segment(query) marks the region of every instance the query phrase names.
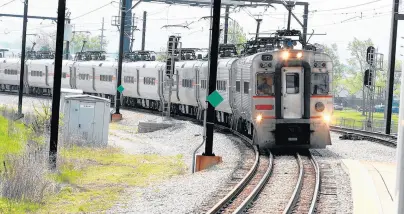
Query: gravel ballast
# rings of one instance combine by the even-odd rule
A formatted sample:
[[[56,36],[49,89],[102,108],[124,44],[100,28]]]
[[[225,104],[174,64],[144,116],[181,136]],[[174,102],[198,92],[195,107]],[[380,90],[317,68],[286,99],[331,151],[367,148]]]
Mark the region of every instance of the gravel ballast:
[[[188,121],[172,120],[175,125],[170,128],[150,133],[145,133],[139,134],[135,132],[139,121],[158,121],[160,117],[156,115],[123,110],[124,119],[119,123],[120,127],[110,130],[110,144],[124,148],[125,152],[133,154],[141,154],[182,155],[188,171],[183,175],[175,177],[158,184],[143,188],[130,188],[126,190],[120,202],[108,211],[108,213],[192,213],[193,210],[197,210],[203,201],[207,200],[221,187],[226,185],[235,169],[242,160],[238,146],[239,141],[233,141],[230,137],[220,133],[215,133],[214,138],[214,151],[216,155],[220,155],[223,159],[223,163],[201,172],[191,175],[192,159],[193,150],[202,142],[202,135],[203,127]],[[198,154],[203,153],[204,145],[199,149]],[[124,131],[121,127],[125,127]]]

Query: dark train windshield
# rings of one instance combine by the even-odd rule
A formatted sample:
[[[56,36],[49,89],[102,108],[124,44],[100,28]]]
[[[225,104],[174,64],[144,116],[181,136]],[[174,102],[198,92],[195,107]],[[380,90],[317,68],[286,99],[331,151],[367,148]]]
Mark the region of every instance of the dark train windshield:
[[[324,95],[329,93],[329,74],[327,73],[312,73],[311,78],[311,93],[314,95]]]

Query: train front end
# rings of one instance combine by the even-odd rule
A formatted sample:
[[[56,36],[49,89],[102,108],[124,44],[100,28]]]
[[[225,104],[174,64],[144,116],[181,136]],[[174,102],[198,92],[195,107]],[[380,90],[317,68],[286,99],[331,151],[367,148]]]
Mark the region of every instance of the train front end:
[[[329,126],[333,109],[333,97],[331,92],[332,70],[332,62],[329,56],[323,53],[311,51],[293,50],[280,50],[271,52],[257,54],[254,58],[252,65],[252,79],[255,80],[252,87],[253,93],[251,104],[252,110],[252,119],[254,126],[254,143],[264,148],[290,147],[299,148],[324,148],[328,145],[331,145]]]

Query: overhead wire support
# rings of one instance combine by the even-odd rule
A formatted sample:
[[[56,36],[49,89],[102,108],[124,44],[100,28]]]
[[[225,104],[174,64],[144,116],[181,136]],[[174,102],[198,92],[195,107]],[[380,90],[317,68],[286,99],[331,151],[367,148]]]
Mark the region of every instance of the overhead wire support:
[[[213,5],[212,35],[212,37],[209,57],[210,57],[209,75],[209,79],[208,84],[209,85],[208,92],[209,95],[213,93],[216,89],[217,74],[218,56],[219,45],[220,27],[220,20],[221,0],[214,0]],[[215,108],[212,104],[207,101],[207,105],[206,128],[206,139],[204,156],[216,156],[213,152],[213,133],[215,114]]]
[[[24,116],[22,112],[22,104],[24,88],[24,81],[25,65],[26,45],[27,27],[28,17],[27,19],[28,13],[28,0],[24,0],[24,14],[23,23],[22,42],[21,52],[20,67],[20,77],[19,90],[18,109],[18,114],[15,119],[19,119],[23,117],[25,117]]]
[[[49,159],[50,167],[52,170],[56,169],[57,159],[58,138],[59,130],[59,118],[60,104],[61,82],[62,72],[63,50],[64,30],[65,22],[66,0],[58,0],[58,15],[57,24],[56,47],[55,55],[54,72],[53,94],[52,103],[51,125],[50,136]]]

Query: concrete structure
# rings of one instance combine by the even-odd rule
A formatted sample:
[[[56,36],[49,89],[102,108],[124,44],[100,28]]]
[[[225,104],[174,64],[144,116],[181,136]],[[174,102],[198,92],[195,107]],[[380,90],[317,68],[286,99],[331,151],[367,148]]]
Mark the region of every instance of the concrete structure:
[[[161,122],[148,121],[144,122],[139,122],[138,129],[138,133],[144,133],[157,131],[159,130],[168,128],[173,126],[173,124],[169,122],[165,122],[163,121]]]
[[[88,146],[106,146],[108,142],[108,136],[110,117],[110,102],[108,99],[87,95],[72,95],[65,97],[63,121],[64,121],[64,141],[67,142]]]
[[[387,214],[396,213],[394,210],[394,192],[396,172],[396,164],[392,163],[373,162],[353,160],[343,160],[343,164],[345,171],[349,174],[351,182],[353,205],[353,213],[379,214],[380,213]]]

